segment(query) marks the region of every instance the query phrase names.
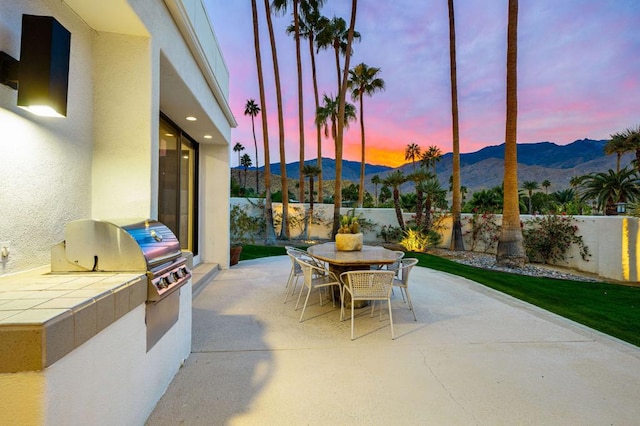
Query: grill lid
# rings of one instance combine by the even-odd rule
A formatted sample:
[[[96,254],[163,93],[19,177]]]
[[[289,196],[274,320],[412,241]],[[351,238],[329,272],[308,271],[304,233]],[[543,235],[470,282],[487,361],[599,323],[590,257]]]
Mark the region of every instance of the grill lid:
[[[103,221],[87,219],[67,223],[65,229],[65,256],[70,263],[87,270],[94,271],[148,271],[161,264],[169,262],[181,256],[180,246],[178,240],[169,228],[156,220],[121,220]]]

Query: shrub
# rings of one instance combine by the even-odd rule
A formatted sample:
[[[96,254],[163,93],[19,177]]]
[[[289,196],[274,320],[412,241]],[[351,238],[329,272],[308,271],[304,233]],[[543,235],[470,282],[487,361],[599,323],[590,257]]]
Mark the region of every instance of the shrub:
[[[470,229],[462,234],[470,240],[470,250],[475,251],[479,244],[482,244],[484,253],[486,253],[492,250],[496,245],[499,239],[501,228],[496,222],[495,214],[487,212],[480,214],[476,210],[471,217],[465,220],[464,225],[468,225]]]
[[[400,241],[403,235],[402,229],[399,227],[391,225],[383,225],[380,232],[376,236],[384,239],[385,243],[396,243]]]
[[[404,238],[399,242],[407,251],[424,252],[428,247],[438,245],[441,240],[440,234],[432,230],[426,231],[421,231],[409,228],[404,233]]]
[[[569,248],[574,244],[578,245],[582,259],[587,260],[591,255],[581,236],[577,235],[578,227],[573,224],[574,220],[573,216],[561,215],[547,215],[532,218],[526,225],[523,234],[526,253],[530,261],[548,263],[566,260]]]

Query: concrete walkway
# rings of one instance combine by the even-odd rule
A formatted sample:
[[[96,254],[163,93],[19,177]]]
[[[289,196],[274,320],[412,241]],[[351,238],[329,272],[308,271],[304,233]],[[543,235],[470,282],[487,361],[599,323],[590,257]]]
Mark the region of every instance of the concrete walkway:
[[[590,425],[637,425],[640,421],[640,349],[494,291],[466,279],[419,267],[412,269],[410,284],[418,321],[414,319],[397,290],[392,302],[396,339],[391,341],[388,315],[369,317],[369,309],[358,310],[355,324],[356,340],[349,339],[350,321],[339,322],[339,310],[328,303],[321,307],[313,293],[303,323],[298,322],[300,310],[294,312],[295,300],[282,304],[291,261],[285,256],[243,262],[220,273],[194,297],[192,353],[148,420],[148,425]]]

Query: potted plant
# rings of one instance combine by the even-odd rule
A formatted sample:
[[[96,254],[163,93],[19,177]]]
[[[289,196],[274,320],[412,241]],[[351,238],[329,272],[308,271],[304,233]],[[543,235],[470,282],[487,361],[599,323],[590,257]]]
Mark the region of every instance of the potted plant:
[[[230,266],[237,264],[239,260],[243,245],[248,244],[253,244],[255,235],[259,232],[260,226],[258,218],[253,217],[246,213],[246,209],[239,205],[232,205],[230,213]]]
[[[362,250],[363,240],[363,235],[360,231],[359,216],[355,216],[355,208],[346,214],[341,216],[340,227],[335,237],[336,250],[341,251],[357,251]]]

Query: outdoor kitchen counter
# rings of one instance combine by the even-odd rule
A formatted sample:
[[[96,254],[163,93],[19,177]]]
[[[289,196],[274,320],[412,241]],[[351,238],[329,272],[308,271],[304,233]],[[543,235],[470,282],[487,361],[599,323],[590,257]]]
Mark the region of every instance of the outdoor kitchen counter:
[[[143,273],[52,273],[40,271],[0,277],[0,373],[8,373],[28,371],[38,371],[48,367],[147,300],[147,279]]]

